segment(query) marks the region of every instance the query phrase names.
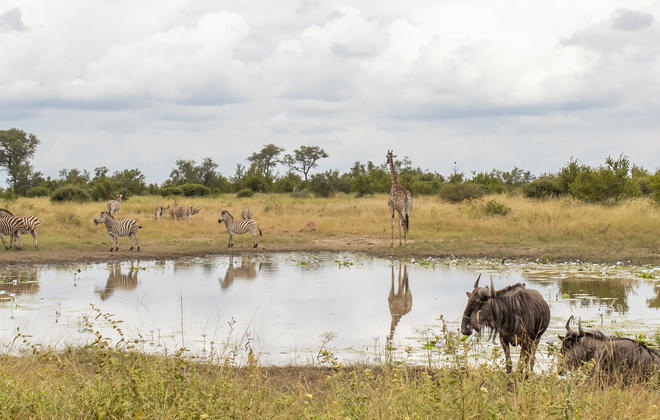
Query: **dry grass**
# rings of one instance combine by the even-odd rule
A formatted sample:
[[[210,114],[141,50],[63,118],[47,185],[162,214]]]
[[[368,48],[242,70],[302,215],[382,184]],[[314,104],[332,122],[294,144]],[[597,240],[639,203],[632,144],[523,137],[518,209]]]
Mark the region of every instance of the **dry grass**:
[[[581,259],[596,261],[630,260],[636,263],[655,262],[659,260],[660,238],[660,212],[650,201],[643,199],[628,201],[614,207],[586,204],[570,199],[540,201],[507,195],[488,196],[479,201],[454,205],[430,196],[416,197],[410,224],[412,240],[407,247],[390,249],[390,220],[386,194],[357,199],[347,195],[338,195],[332,198],[295,198],[282,194],[258,194],[249,198],[237,198],[233,195],[222,195],[217,197],[181,199],[181,203],[202,208],[201,213],[192,217],[192,223],[181,221],[176,222],[168,215],[160,222],[154,221],[153,210],[157,203],[173,204],[160,197],[135,197],[122,203],[121,217],[135,217],[143,227],[140,236],[143,251],[174,252],[224,252],[228,236],[217,222],[220,210],[227,209],[238,217],[243,206],[251,206],[264,234],[259,244],[269,250],[334,250],[345,249],[362,250],[376,254],[484,256],[499,257],[538,257],[552,260]],[[22,198],[14,202],[0,202],[0,206],[8,208],[16,214],[33,214],[41,219],[40,248],[43,257],[68,250],[102,251],[109,246],[104,226],[95,226],[91,220],[105,207],[101,202],[54,204],[44,198]],[[512,209],[506,216],[490,215],[485,212],[485,202],[494,199]],[[236,236],[236,248],[247,250],[252,243],[249,235]],[[317,232],[300,232],[307,221],[315,221]],[[30,237],[24,237],[25,251],[34,250]],[[120,249],[128,249],[128,239],[120,238]]]

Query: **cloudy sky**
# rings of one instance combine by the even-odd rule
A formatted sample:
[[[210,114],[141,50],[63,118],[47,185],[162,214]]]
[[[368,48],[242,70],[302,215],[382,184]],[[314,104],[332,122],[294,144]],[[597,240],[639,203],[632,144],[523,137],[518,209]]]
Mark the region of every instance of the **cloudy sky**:
[[[0,0],[0,129],[16,127],[37,135],[41,141],[33,166],[54,177],[60,168],[141,168],[149,182],[163,182],[177,159],[214,158],[224,175],[232,174],[236,164],[267,143],[276,143],[290,151],[302,145],[321,145],[330,155],[320,167],[346,170],[355,160],[383,162],[387,148],[412,159],[413,165],[447,174],[455,167],[463,172],[521,167],[538,174],[559,169],[571,156],[591,165],[601,165],[607,155],[628,155],[632,162],[654,171],[660,167],[660,1],[535,1],[409,0],[405,1],[225,0]]]

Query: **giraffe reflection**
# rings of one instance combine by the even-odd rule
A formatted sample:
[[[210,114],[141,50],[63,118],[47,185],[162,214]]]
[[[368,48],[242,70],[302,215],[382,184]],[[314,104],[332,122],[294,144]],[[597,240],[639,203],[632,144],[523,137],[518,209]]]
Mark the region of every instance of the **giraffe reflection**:
[[[103,301],[107,300],[113,293],[117,289],[125,289],[129,290],[137,288],[138,282],[138,270],[129,269],[127,274],[122,274],[121,269],[121,264],[118,262],[108,264],[109,272],[105,287],[104,289],[97,289],[95,290]]]
[[[403,266],[403,276],[401,272],[401,265],[399,263],[397,280],[396,293],[395,292],[394,264],[391,268],[391,287],[388,299],[388,302],[391,315],[391,320],[390,331],[387,340],[388,347],[391,347],[391,343],[396,327],[403,315],[405,315],[411,311],[412,307],[412,296],[408,282],[407,264]]]
[[[224,290],[230,287],[235,279],[240,279],[251,280],[256,278],[258,269],[260,270],[261,264],[257,267],[257,263],[253,260],[245,258],[241,258],[241,265],[237,267],[234,266],[233,256],[230,256],[229,265],[225,274],[224,279],[219,279],[221,287]]]

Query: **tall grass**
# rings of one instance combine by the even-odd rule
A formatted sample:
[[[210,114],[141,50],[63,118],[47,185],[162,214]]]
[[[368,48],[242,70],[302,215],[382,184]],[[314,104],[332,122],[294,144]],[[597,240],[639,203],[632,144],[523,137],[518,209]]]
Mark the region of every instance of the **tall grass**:
[[[144,228],[139,232],[143,251],[200,251],[217,252],[226,248],[227,234],[217,222],[220,210],[226,209],[238,216],[243,206],[251,206],[264,234],[261,244],[267,249],[361,249],[377,253],[512,257],[546,257],[552,259],[579,258],[596,261],[611,261],[631,259],[638,263],[657,260],[660,247],[660,210],[647,199],[628,200],[615,206],[604,206],[579,202],[569,198],[541,201],[506,195],[491,195],[476,201],[453,205],[431,196],[416,197],[410,221],[410,244],[404,248],[399,248],[397,227],[395,222],[395,247],[390,249],[391,223],[386,194],[360,198],[340,194],[330,198],[296,198],[281,194],[256,194],[252,197],[238,198],[234,195],[181,199],[183,204],[201,207],[201,213],[192,217],[192,223],[172,220],[169,215],[159,222],[154,221],[153,210],[157,203],[173,204],[160,197],[134,197],[122,203],[121,217],[135,217]],[[11,209],[15,214],[33,214],[42,220],[39,245],[42,251],[62,252],[67,249],[101,251],[107,248],[108,239],[103,226],[95,226],[91,221],[105,206],[104,202],[52,204],[47,198],[22,198],[12,202],[0,202],[0,206]],[[494,200],[508,210],[506,214],[493,217],[487,210],[487,203]],[[237,248],[248,248],[252,239],[239,235],[236,239]],[[315,232],[300,232],[307,221],[314,221],[317,227]],[[23,244],[27,251],[34,250],[29,239]],[[123,238],[119,249],[127,248],[128,240]]]

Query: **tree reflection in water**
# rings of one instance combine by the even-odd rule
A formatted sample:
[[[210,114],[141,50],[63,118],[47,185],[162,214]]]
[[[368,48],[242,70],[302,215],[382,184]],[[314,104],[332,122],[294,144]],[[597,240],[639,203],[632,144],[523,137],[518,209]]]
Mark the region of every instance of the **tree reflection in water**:
[[[612,311],[623,314],[627,313],[629,309],[628,300],[628,295],[632,292],[637,281],[630,279],[613,279],[591,278],[582,278],[571,277],[560,280],[559,285],[560,292],[562,296],[567,296],[571,298],[576,298],[579,300],[570,302],[569,305],[580,307],[587,307],[598,306],[605,307],[607,312]]]

